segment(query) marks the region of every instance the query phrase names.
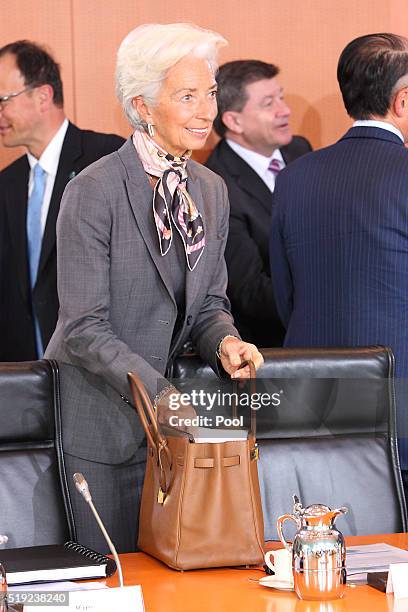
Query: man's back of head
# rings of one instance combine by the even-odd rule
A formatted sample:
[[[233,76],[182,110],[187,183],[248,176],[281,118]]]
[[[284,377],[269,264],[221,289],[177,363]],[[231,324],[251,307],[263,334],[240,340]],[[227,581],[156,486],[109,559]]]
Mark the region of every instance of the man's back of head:
[[[362,120],[378,118],[385,120],[392,109],[397,94],[404,88],[408,87],[408,39],[392,33],[379,33],[361,36],[351,41],[342,52],[338,62],[337,77],[347,112],[353,119]],[[402,98],[402,108],[406,104]]]

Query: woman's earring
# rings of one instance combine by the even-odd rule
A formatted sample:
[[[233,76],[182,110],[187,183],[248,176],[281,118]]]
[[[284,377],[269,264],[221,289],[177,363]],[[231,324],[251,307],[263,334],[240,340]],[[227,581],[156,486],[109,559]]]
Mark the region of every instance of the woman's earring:
[[[147,123],[147,130],[150,137],[153,138],[154,136],[154,127],[152,123]]]

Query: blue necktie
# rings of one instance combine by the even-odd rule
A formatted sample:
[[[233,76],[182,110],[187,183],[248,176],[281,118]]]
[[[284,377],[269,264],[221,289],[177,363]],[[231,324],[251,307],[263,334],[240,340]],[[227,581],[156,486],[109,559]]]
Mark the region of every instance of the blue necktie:
[[[34,181],[32,191],[28,201],[27,220],[27,232],[28,254],[31,288],[35,287],[41,250],[42,237],[41,218],[41,211],[45,188],[46,180],[46,173],[38,163],[34,167]],[[33,314],[35,329],[37,353],[39,360],[43,355],[43,348],[39,324],[33,307]]]

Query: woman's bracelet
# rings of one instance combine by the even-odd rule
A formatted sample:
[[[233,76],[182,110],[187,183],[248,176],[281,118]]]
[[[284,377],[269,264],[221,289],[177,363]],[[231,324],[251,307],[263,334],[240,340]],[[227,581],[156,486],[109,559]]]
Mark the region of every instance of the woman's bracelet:
[[[221,361],[221,356],[222,346],[223,342],[228,338],[234,338],[238,340],[240,340],[237,336],[229,335],[225,335],[220,341],[216,350],[216,355]]]
[[[153,401],[153,407],[156,413],[159,404],[163,398],[167,396],[170,392],[171,391],[177,393],[179,393],[176,388],[172,385],[167,385],[156,395]]]

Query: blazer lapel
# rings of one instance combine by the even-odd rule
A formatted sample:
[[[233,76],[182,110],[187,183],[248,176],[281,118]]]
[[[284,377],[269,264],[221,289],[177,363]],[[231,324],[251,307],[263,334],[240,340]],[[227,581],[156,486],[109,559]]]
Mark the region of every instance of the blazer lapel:
[[[154,222],[152,202],[152,190],[141,162],[137,154],[131,138],[129,138],[125,144],[119,149],[118,153],[126,169],[128,177],[126,181],[126,186],[129,200],[134,216],[142,237],[148,249],[150,255],[174,304],[175,302],[170,274],[164,262],[159,250],[159,245],[156,227]]]
[[[74,175],[74,163],[82,154],[82,149],[81,134],[80,130],[70,123],[67,130],[62,147],[56,176],[52,194],[43,237],[38,274],[40,274],[55,246],[56,242],[56,225],[57,217],[59,212],[61,199],[65,188],[68,182]]]
[[[230,174],[234,176],[241,189],[246,192],[252,197],[258,200],[268,214],[270,214],[273,196],[268,187],[256,172],[237,154],[229,146],[226,142],[223,142],[222,153],[227,167]]]
[[[15,175],[10,182],[6,198],[6,208],[8,223],[8,227],[10,234],[18,270],[18,281],[25,300],[30,288],[28,268],[27,246],[26,233],[26,223],[29,173],[29,165],[26,155],[19,160],[19,164],[16,168]]]

